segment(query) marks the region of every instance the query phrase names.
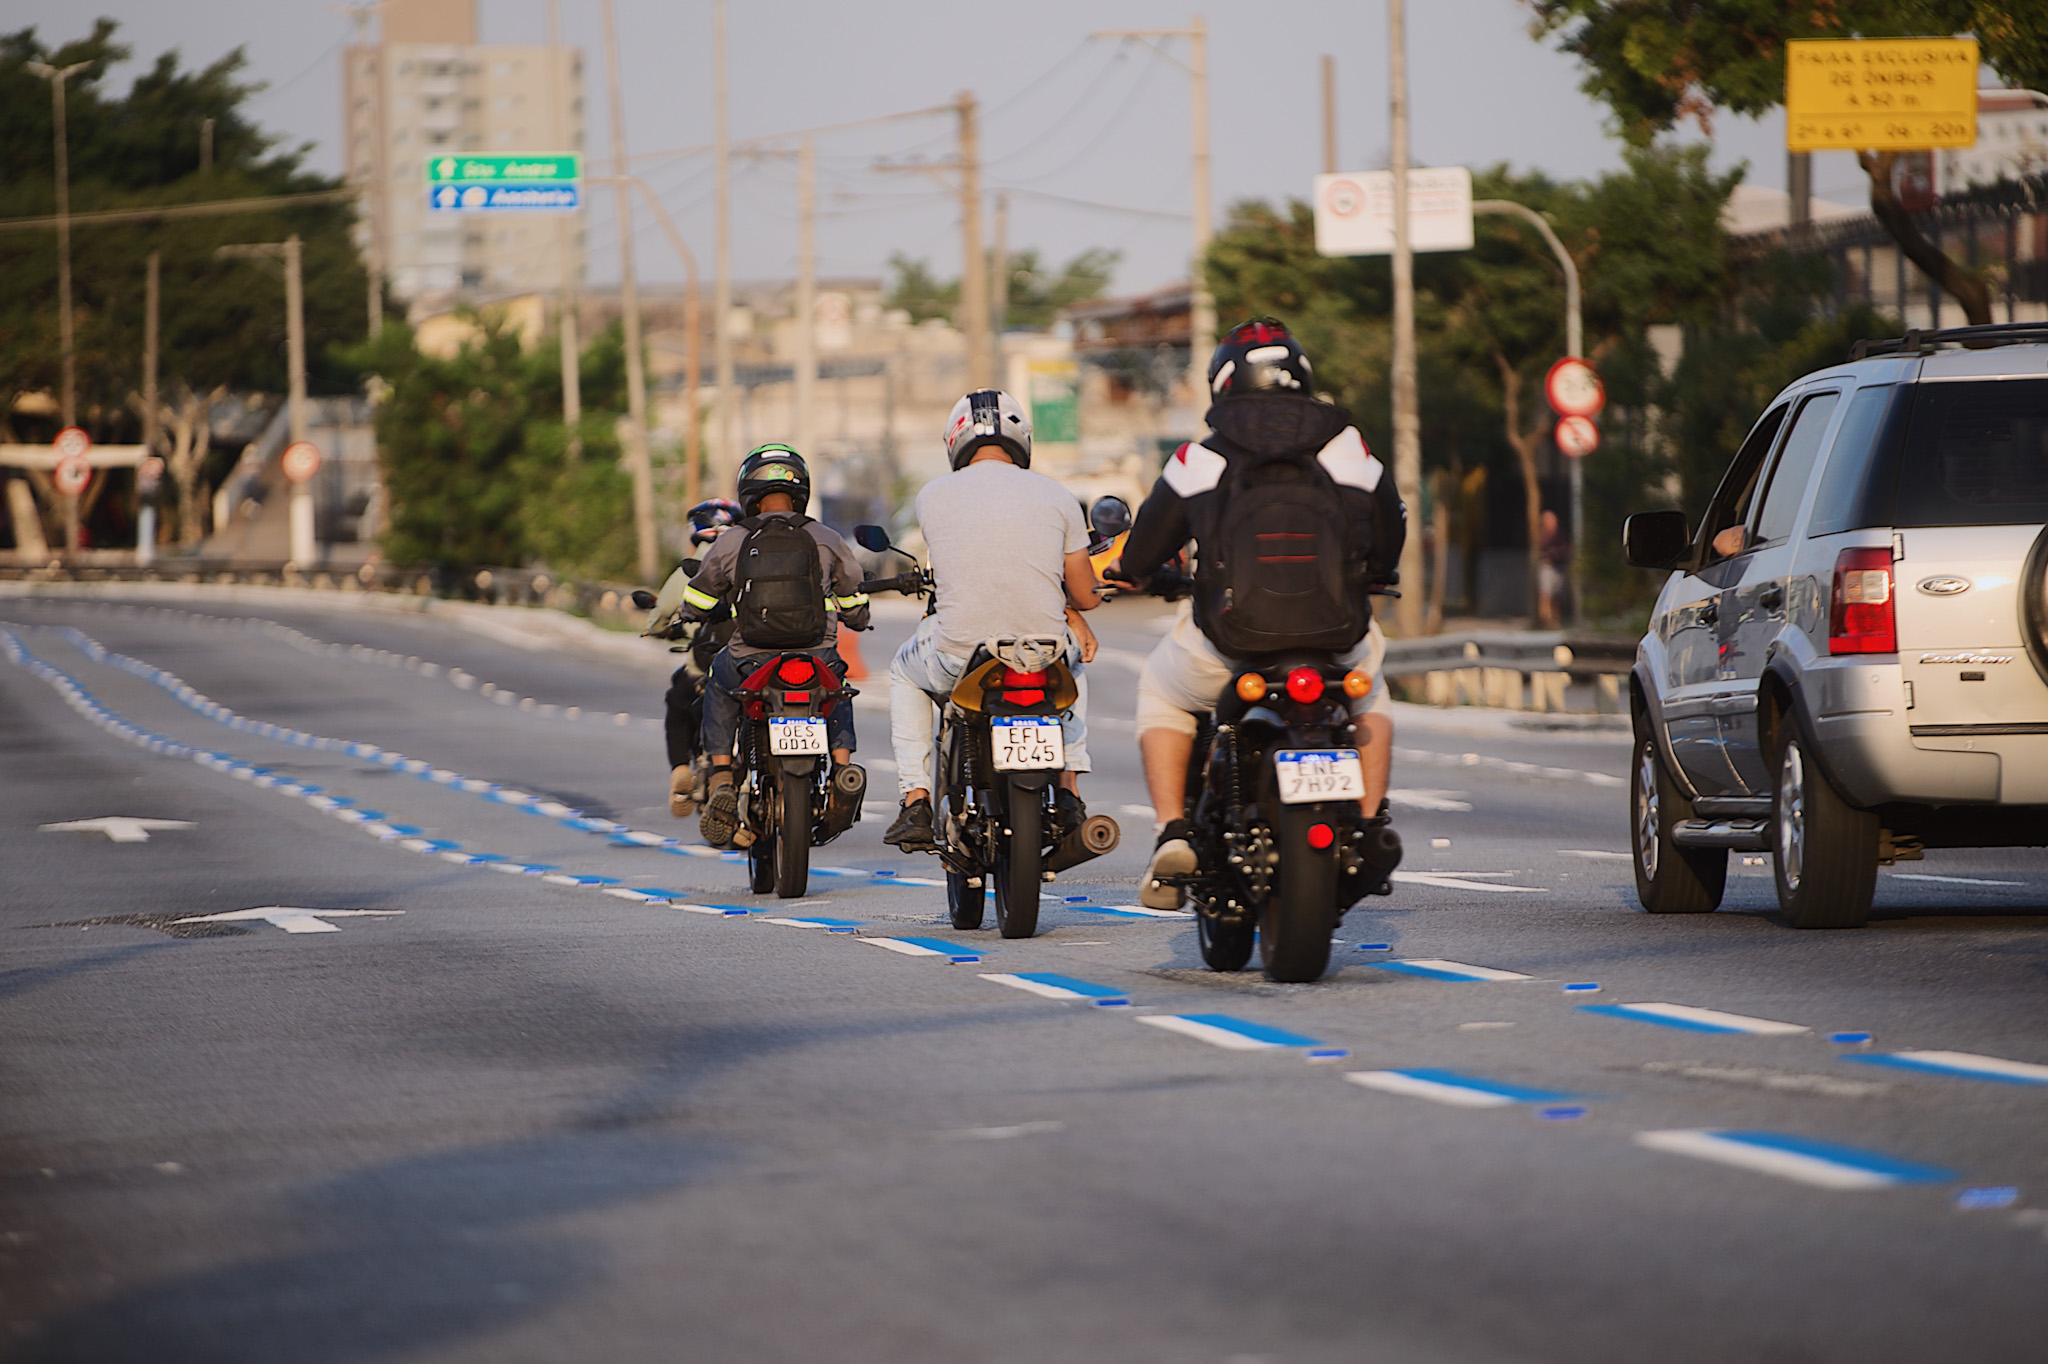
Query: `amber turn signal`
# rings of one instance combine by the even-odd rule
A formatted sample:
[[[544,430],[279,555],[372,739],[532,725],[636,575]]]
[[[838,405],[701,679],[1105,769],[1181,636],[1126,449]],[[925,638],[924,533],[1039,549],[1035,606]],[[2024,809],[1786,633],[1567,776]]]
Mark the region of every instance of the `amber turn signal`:
[[[1348,671],[1342,682],[1343,690],[1347,697],[1354,699],[1362,698],[1370,692],[1373,682],[1372,676],[1362,670],[1355,669]]]
[[[1258,673],[1249,672],[1239,676],[1236,681],[1235,690],[1240,699],[1246,702],[1258,702],[1264,698],[1268,689],[1266,679]]]

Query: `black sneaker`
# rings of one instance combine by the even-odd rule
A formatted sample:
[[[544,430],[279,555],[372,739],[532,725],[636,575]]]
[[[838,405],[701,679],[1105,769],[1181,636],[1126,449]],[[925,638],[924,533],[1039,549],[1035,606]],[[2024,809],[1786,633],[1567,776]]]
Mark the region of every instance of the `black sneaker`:
[[[1076,792],[1061,788],[1056,790],[1054,816],[1056,839],[1063,839],[1076,831],[1087,818],[1087,807]]]
[[[1168,821],[1160,832],[1154,852],[1141,882],[1139,901],[1148,908],[1163,910],[1182,909],[1185,891],[1180,886],[1162,884],[1158,878],[1165,876],[1185,876],[1197,870],[1197,857],[1188,839],[1193,829],[1186,819]]]
[[[936,851],[933,808],[929,799],[921,798],[903,806],[883,837],[883,841],[906,852]]]
[[[737,787],[729,768],[716,768],[712,774],[700,821],[700,833],[709,846],[723,850],[733,850],[736,846],[732,839],[738,825]]]

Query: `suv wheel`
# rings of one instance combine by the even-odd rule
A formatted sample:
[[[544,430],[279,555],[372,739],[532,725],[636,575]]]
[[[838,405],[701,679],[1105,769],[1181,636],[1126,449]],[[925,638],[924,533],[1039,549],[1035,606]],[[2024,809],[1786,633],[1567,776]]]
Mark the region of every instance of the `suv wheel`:
[[[1673,828],[1689,814],[1689,804],[1675,787],[1650,736],[1639,733],[1631,789],[1633,859],[1638,897],[1645,910],[1654,914],[1706,913],[1716,909],[1724,893],[1728,853],[1723,849],[1681,847],[1670,839]]]
[[[1795,928],[1860,928],[1868,920],[1874,891],[1880,830],[1877,814],[1850,806],[1808,756],[1797,734],[1787,740],[1780,754],[1772,817],[1773,855],[1778,905]]]

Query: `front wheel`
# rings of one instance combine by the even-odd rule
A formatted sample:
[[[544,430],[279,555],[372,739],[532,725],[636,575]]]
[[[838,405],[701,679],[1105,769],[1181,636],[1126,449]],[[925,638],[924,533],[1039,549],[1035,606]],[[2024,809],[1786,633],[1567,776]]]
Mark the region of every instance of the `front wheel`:
[[[1684,847],[1672,841],[1672,832],[1689,810],[1664,765],[1651,735],[1639,736],[1631,784],[1632,846],[1638,901],[1652,914],[1708,913],[1716,909],[1724,894],[1728,857],[1726,849]]]
[[[947,896],[950,924],[954,929],[965,931],[980,929],[983,921],[986,899],[986,885],[968,885],[968,876],[947,868],[946,874]]]
[[[776,799],[778,803],[773,861],[774,891],[779,898],[800,898],[806,893],[812,822],[811,781],[784,771],[779,776]]]
[[[1009,790],[1004,822],[1007,831],[998,839],[994,868],[997,927],[1003,938],[1028,938],[1035,935],[1040,903],[1042,847],[1043,792],[1014,787]]]
[[[1880,829],[1878,814],[1851,806],[1812,762],[1796,733],[1782,748],[1773,805],[1773,858],[1778,904],[1793,928],[1857,928],[1868,922],[1875,885]]]
[[[1227,924],[1207,913],[1197,913],[1198,941],[1204,963],[1213,971],[1234,972],[1242,969],[1248,962],[1256,935],[1249,917],[1241,917],[1236,924]]]

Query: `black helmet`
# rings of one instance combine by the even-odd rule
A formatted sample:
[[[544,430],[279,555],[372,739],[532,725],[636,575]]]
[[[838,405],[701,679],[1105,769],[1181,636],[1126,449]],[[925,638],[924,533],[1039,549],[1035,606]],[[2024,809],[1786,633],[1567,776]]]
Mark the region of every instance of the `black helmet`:
[[[1239,324],[1225,336],[1214,352],[1207,373],[1213,397],[1273,390],[1289,390],[1313,397],[1313,376],[1309,359],[1283,323],[1271,317],[1258,317]]]
[[[758,515],[760,501],[767,494],[777,492],[786,493],[793,499],[796,512],[803,513],[807,508],[811,492],[811,481],[804,458],[791,447],[781,444],[766,444],[755,448],[744,457],[738,472],[738,497],[743,517]]]
[[[712,498],[698,503],[689,510],[688,518],[693,528],[691,538],[692,544],[708,544],[724,529],[741,519],[744,514],[736,501],[724,498]]]

